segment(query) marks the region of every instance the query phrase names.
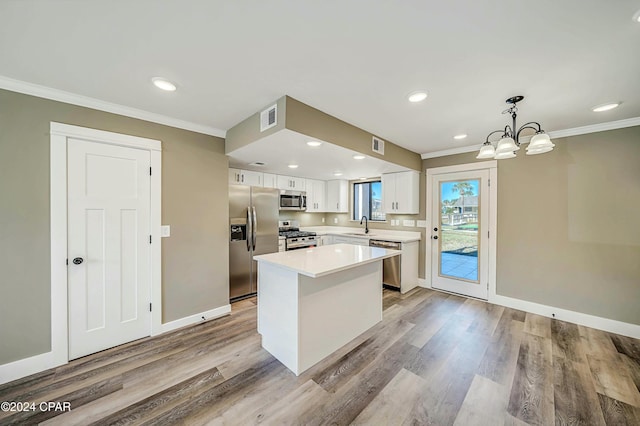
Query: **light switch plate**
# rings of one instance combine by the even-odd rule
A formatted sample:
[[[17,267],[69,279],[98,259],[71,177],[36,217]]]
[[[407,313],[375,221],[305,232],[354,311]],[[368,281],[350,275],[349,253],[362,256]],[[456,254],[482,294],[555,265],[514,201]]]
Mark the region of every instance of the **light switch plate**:
[[[418,220],[417,223],[417,227],[427,228],[426,227],[427,225],[426,220]]]
[[[170,225],[163,225],[165,226],[161,226],[161,237],[170,237],[171,233],[170,229]]]
[[[403,220],[403,226],[408,227],[415,227],[415,220]]]

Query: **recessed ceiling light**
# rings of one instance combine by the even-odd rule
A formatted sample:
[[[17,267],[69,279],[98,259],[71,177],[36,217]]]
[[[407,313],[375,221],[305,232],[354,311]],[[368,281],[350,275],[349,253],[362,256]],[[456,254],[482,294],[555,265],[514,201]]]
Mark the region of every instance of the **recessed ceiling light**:
[[[427,92],[423,91],[416,91],[408,95],[408,100],[413,103],[415,103],[423,101],[427,98]]]
[[[593,113],[594,112],[602,112],[606,111],[611,110],[618,107],[620,104],[619,102],[615,102],[613,103],[609,103],[596,106],[592,108]]]
[[[465,139],[467,136],[467,134],[460,134],[455,136],[454,135],[454,139],[458,140]]]
[[[356,154],[358,155],[354,155],[353,158],[357,160],[361,160],[367,158],[363,155],[362,155]]]
[[[323,142],[315,141],[308,141],[307,144],[308,146],[313,147],[319,147],[322,143]]]
[[[334,172],[333,175],[337,177],[338,176],[342,176],[342,173],[340,172]]]
[[[175,84],[163,78],[159,77],[155,77],[152,79],[152,83],[158,88],[165,91],[176,91],[177,87]]]
[[[287,166],[290,167],[288,168],[295,169],[299,167],[297,164],[291,164]]]

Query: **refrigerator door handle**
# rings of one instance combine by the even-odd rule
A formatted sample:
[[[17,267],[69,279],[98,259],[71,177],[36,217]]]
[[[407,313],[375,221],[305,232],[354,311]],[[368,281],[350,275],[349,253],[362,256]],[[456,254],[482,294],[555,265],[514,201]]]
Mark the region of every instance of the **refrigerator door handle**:
[[[253,238],[253,225],[251,216],[250,211],[251,213],[251,208],[249,205],[247,208],[247,233],[246,237],[247,251],[251,252],[251,242]]]
[[[257,216],[255,206],[252,207],[253,210],[252,229],[252,243],[253,249],[255,252],[256,248],[257,230]]]

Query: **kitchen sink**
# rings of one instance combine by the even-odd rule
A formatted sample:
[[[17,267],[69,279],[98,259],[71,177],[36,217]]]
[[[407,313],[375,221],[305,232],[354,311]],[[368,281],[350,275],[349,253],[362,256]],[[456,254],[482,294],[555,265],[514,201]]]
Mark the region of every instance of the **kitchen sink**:
[[[366,234],[363,232],[359,232],[361,233],[344,233],[343,235],[357,236],[366,237],[371,237],[375,235],[375,234],[368,233],[370,234]]]

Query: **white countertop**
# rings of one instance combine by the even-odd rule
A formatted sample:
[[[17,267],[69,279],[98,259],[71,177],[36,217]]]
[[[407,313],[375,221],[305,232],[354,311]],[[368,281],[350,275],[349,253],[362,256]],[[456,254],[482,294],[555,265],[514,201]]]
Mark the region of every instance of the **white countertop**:
[[[325,246],[259,255],[252,257],[259,262],[265,262],[285,268],[313,278],[324,276],[360,265],[373,262],[401,254],[400,250],[391,250],[374,247],[345,244],[334,244]]]
[[[421,240],[421,233],[412,231],[402,231],[375,229],[370,229],[369,234],[364,234],[364,227],[349,227],[327,226],[316,226],[312,227],[300,227],[302,231],[314,232],[318,235],[343,235],[355,238],[364,238],[407,243]]]

